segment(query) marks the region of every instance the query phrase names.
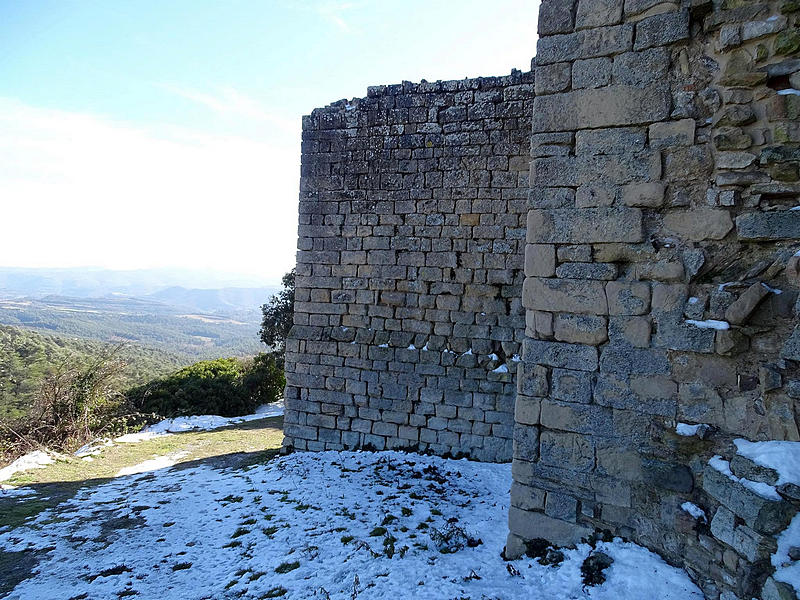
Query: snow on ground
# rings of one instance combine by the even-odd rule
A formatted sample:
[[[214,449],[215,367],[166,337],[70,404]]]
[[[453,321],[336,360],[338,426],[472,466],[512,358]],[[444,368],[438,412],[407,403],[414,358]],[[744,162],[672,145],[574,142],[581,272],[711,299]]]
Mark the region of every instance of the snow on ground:
[[[544,566],[528,558],[505,564],[499,555],[505,542],[511,467],[397,453],[298,453],[245,469],[175,468],[125,477],[79,491],[74,498],[41,513],[16,529],[0,528],[0,549],[6,552],[32,551],[38,561],[31,578],[20,582],[7,598],[23,600],[84,598],[88,600],[134,595],[138,598],[222,599],[226,598],[349,599],[415,598],[526,599],[703,599],[684,572],[671,567],[645,549],[619,540],[597,546],[615,559],[604,585],[583,589],[579,567],[592,549],[587,544],[565,552],[565,561],[558,566]],[[450,526],[481,542],[446,554],[439,551],[433,540]]]
[[[189,451],[179,451],[169,454],[155,457],[132,466],[123,468],[118,471],[115,476],[118,477],[148,472],[170,467],[174,465],[183,458],[189,455]]]
[[[742,439],[737,439],[733,441],[737,449],[737,453],[761,466],[773,469],[778,472],[779,479],[776,485],[787,483],[792,483],[800,486],[800,442],[782,441],[774,441],[752,442]]]
[[[112,446],[116,443],[136,443],[149,440],[161,436],[190,431],[208,431],[232,425],[250,421],[284,415],[284,401],[279,401],[274,403],[261,405],[253,414],[236,417],[225,417],[214,415],[199,415],[178,417],[171,419],[167,419],[146,427],[140,432],[127,434],[117,437],[113,441],[105,438],[93,441],[80,448],[73,454],[78,457],[94,456],[100,454],[104,448]]]
[[[231,425],[254,420],[283,415],[285,404],[281,401],[274,403],[260,406],[254,414],[236,417],[224,417],[212,415],[187,416],[168,419],[147,427],[142,431],[146,433],[176,433],[195,430],[211,430]]]
[[[781,581],[792,585],[796,592],[800,593],[800,561],[794,561],[790,559],[789,554],[790,548],[797,546],[800,539],[800,512],[793,519],[789,526],[777,537],[778,547],[771,559],[772,565],[777,569],[773,576],[777,581]]]
[[[34,468],[42,468],[46,465],[51,464],[56,461],[46,451],[36,450],[25,455],[19,458],[6,467],[0,469],[0,481],[5,481],[11,478],[14,474]]]

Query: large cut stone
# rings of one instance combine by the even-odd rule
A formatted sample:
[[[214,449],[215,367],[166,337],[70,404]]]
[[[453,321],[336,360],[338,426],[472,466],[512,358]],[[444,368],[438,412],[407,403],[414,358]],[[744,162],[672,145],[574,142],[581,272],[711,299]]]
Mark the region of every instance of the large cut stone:
[[[734,226],[729,213],[725,210],[703,209],[668,213],[664,218],[664,227],[686,240],[697,241],[709,239],[723,239]]]
[[[578,4],[575,26],[578,28],[597,27],[601,26],[614,25],[621,21],[622,13],[622,3],[617,0],[580,0]]]
[[[541,443],[540,460],[544,464],[579,472],[589,472],[594,468],[595,460],[594,447],[591,438],[575,433],[569,433],[546,430],[542,432],[540,439]]]
[[[553,518],[539,512],[526,511],[513,506],[509,510],[509,529],[511,534],[527,540],[543,538],[558,546],[573,546],[580,543],[582,539],[588,537],[591,532],[588,528],[572,523]]]
[[[668,87],[660,81],[644,88],[622,85],[615,85],[594,89],[576,90],[560,94],[536,97],[534,102],[533,123],[533,132],[558,131],[566,131],[582,129],[644,124],[666,120],[669,116],[671,99]]]
[[[592,346],[526,339],[523,344],[523,357],[525,361],[558,368],[566,368],[587,371],[595,371],[597,367],[597,349]]]
[[[604,315],[608,313],[607,303],[603,281],[593,280],[565,279],[553,279],[528,277],[524,280],[522,299],[524,307],[528,309],[555,312],[561,311],[581,314]]]
[[[547,210],[532,210],[528,212],[527,227],[527,242],[535,244],[575,244],[625,242],[643,242],[642,214],[640,209],[618,207],[616,208],[599,208],[576,210],[563,209]]]
[[[664,375],[670,373],[670,363],[666,351],[635,348],[616,344],[609,344],[603,349],[600,362],[600,371],[606,373],[652,375]]]
[[[558,341],[591,345],[596,345],[600,344],[608,339],[607,330],[607,323],[605,317],[600,317],[588,315],[579,315],[563,313],[556,316],[554,320],[554,332],[555,336]]]
[[[571,186],[588,185],[595,187],[601,184],[616,185],[657,181],[661,174],[661,158],[659,154],[649,151],[636,153],[601,155],[581,155],[576,157],[564,156],[553,156],[535,159],[531,164],[531,180],[536,184],[554,186]],[[609,197],[609,205],[614,197]]]
[[[736,218],[736,225],[737,233],[740,239],[751,240],[796,239],[800,239],[800,211],[780,211],[765,213],[759,212],[747,213]]]
[[[553,369],[552,377],[553,385],[552,396],[556,399],[568,402],[574,402],[584,404],[589,404],[592,399],[592,374],[584,371],[579,371],[564,369]]]

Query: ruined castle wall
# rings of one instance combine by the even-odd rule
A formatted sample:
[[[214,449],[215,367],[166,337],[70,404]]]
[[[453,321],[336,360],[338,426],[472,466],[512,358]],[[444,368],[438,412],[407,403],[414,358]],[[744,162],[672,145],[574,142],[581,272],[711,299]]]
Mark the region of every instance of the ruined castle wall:
[[[604,528],[642,543],[688,569],[709,598],[760,598],[778,533],[797,509],[798,489],[784,486],[770,499],[744,486],[715,455],[727,460],[734,475],[774,484],[775,478],[736,454],[733,439],[798,441],[800,330],[796,329],[800,224],[798,172],[800,35],[797,2],[612,0],[542,0],[535,74],[537,89],[532,122],[530,210],[528,214],[523,303],[526,310],[526,336],[519,375],[508,554],[517,556],[534,537],[571,545]],[[775,581],[768,579],[763,598],[793,597]],[[694,518],[682,507],[690,501],[704,510],[706,517]]]
[[[287,344],[285,446],[306,450],[370,447],[378,449],[412,447],[441,454],[465,454],[483,460],[511,460],[516,368],[524,334],[524,314],[521,304],[526,223],[530,132],[534,90],[532,73],[513,72],[511,76],[373,87],[366,98],[337,102],[303,119],[300,218],[296,281],[295,324]]]

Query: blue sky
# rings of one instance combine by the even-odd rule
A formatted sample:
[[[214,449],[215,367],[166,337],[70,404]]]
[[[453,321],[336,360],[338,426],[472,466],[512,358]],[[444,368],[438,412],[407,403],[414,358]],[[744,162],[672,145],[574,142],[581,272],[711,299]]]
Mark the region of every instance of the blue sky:
[[[237,271],[274,283],[293,265],[299,168],[300,116],[337,99],[364,96],[368,85],[508,73],[512,67],[527,70],[535,48],[536,0],[360,1],[136,1],[0,0],[0,192],[4,201],[4,235],[0,237],[0,263],[4,266],[100,266],[114,268],[185,267]]]

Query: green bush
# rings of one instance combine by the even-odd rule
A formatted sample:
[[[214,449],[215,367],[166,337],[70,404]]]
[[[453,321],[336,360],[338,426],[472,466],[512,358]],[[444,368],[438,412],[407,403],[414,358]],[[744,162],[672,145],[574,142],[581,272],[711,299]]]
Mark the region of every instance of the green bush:
[[[199,362],[179,370],[171,375],[153,381],[147,385],[136,388],[129,393],[130,400],[139,411],[156,413],[165,417],[170,417],[200,414],[214,414],[229,417],[252,413],[258,405],[279,399],[285,384],[282,361],[272,354],[259,354],[255,358],[247,360],[228,358]]]

